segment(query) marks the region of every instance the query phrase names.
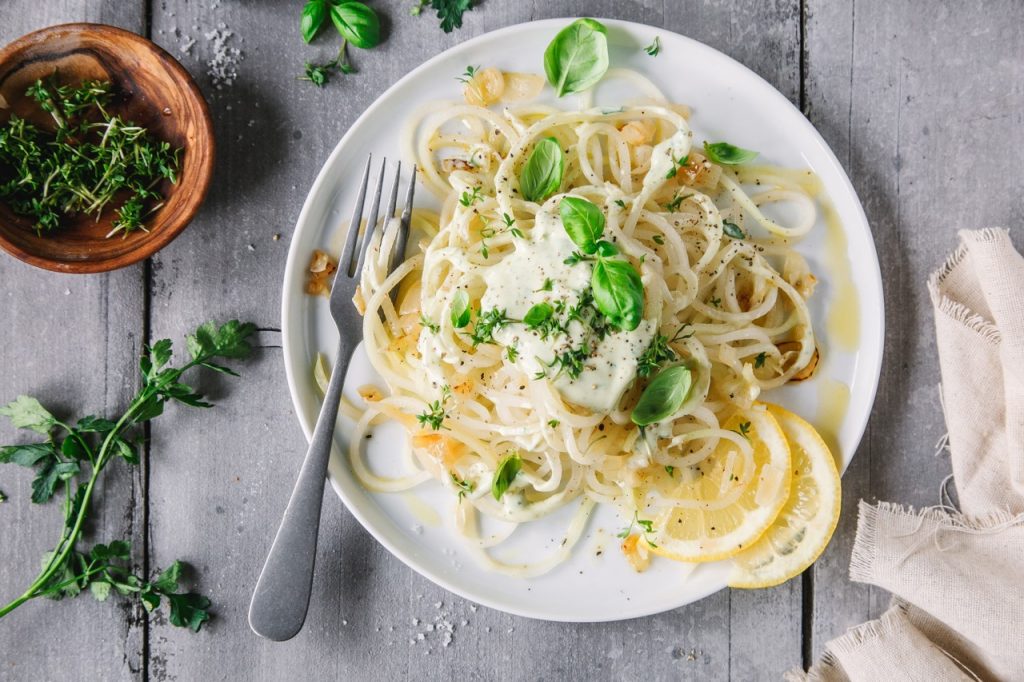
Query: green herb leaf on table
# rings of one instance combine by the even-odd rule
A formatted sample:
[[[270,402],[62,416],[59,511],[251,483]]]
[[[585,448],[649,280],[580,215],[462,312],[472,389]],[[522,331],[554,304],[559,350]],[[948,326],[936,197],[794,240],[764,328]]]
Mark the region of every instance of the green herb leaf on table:
[[[56,418],[41,405],[37,399],[22,394],[14,401],[0,409],[0,416],[7,416],[15,428],[31,430],[41,434],[48,434],[57,423]]]
[[[643,315],[644,297],[643,285],[639,273],[628,261],[600,259],[594,266],[591,281],[595,305],[600,312],[605,315],[613,326],[621,330],[630,331],[638,327]]]
[[[609,63],[606,26],[597,21],[586,17],[575,21],[558,33],[546,49],[544,56],[545,72],[558,97],[571,93],[584,91],[597,83],[607,72]]]
[[[560,201],[560,216],[565,230],[574,243],[586,254],[594,254],[597,250],[597,243],[603,233],[605,225],[605,217],[600,208],[588,200],[573,196],[566,196]]]
[[[431,0],[430,5],[437,13],[437,17],[440,21],[440,26],[445,33],[449,33],[457,28],[461,28],[463,20],[464,13],[473,9],[474,4],[474,0]]]
[[[380,43],[380,28],[379,19],[375,11],[364,3],[351,0],[337,4],[332,4],[329,11],[333,23],[342,37],[356,47],[364,49],[372,48]]]
[[[704,149],[707,156],[713,162],[724,165],[737,165],[747,163],[751,161],[758,156],[758,152],[741,148],[726,142],[718,142],[712,143],[704,142]]]
[[[691,370],[684,365],[675,365],[660,372],[645,389],[633,410],[631,416],[632,421],[639,426],[643,427],[664,420],[676,412],[680,408],[692,389],[693,379]]]
[[[302,12],[300,25],[300,29],[304,40],[307,43],[311,42],[321,29],[328,15],[328,4],[326,0],[309,0],[304,6]]]
[[[511,484],[522,468],[522,461],[518,453],[512,453],[504,457],[498,464],[491,487],[492,493],[495,500],[500,500],[507,491]]]
[[[657,35],[653,40],[644,50],[648,55],[653,57],[657,56],[660,52],[661,47],[660,43],[660,39]]]
[[[564,170],[564,156],[558,141],[552,137],[539,140],[534,147],[519,176],[520,191],[524,199],[539,203],[558,190],[561,184]]]
[[[459,289],[454,295],[451,306],[451,321],[454,328],[459,329],[468,325],[470,321],[469,297],[467,292],[463,289]]]
[[[40,573],[22,595],[0,609],[0,619],[31,599],[73,597],[87,589],[100,601],[108,599],[112,591],[125,596],[137,596],[149,611],[166,599],[171,623],[197,631],[209,617],[209,599],[196,593],[177,593],[181,569],[177,561],[150,583],[130,571],[131,547],[126,541],[96,544],[87,554],[76,549],[89,513],[100,476],[111,459],[120,458],[133,465],[139,461],[135,438],[141,435],[138,425],[161,414],[165,403],[171,401],[199,407],[209,406],[196,391],[182,382],[182,376],[194,368],[205,367],[233,374],[229,369],[213,363],[217,359],[242,359],[252,351],[247,339],[256,331],[253,325],[231,321],[221,326],[206,322],[187,338],[191,359],[178,367],[169,367],[173,351],[169,339],[153,343],[140,360],[143,384],[124,413],[116,421],[92,415],[80,418],[73,427],[55,417],[34,399],[22,396],[0,410],[16,425],[48,436],[48,442],[0,447],[0,462],[36,468],[32,498],[35,503],[44,503],[61,491],[66,495],[62,506],[64,525],[55,549],[44,554]]]

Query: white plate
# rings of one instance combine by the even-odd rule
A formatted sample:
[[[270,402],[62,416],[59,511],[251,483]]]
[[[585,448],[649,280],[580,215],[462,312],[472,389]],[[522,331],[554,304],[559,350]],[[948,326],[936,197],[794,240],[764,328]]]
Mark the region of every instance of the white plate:
[[[846,384],[850,391],[849,405],[832,424],[843,469],[849,463],[866,425],[878,381],[882,350],[883,303],[878,262],[865,214],[843,169],[818,133],[790,102],[769,84],[732,59],[696,41],[659,29],[623,21],[603,20],[609,30],[612,66],[636,69],[657,84],[672,101],[691,105],[696,139],[726,140],[759,151],[766,162],[794,168],[810,168],[820,177],[844,227],[860,319],[858,339],[847,352],[831,343],[825,330],[829,304],[836,298],[837,284],[826,263],[826,230],[821,223],[800,246],[821,282],[811,304],[816,329],[823,338],[823,364],[812,381],[769,394],[769,399],[782,403],[815,421],[826,385]],[[631,618],[669,610],[707,596],[725,586],[726,564],[705,564],[692,573],[669,560],[656,560],[644,574],[632,571],[618,550],[615,534],[622,523],[611,509],[598,509],[572,559],[539,579],[512,579],[483,570],[464,549],[451,521],[452,496],[431,480],[411,494],[370,494],[353,478],[343,451],[350,426],[342,419],[329,481],[355,517],[395,556],[437,584],[478,603],[518,615],[559,621],[605,621]],[[469,65],[493,65],[505,70],[543,73],[542,52],[553,37],[570,19],[524,23],[480,36],[440,54],[405,76],[368,108],[343,137],[317,177],[300,215],[288,257],[283,290],[283,343],[288,382],[297,413],[308,438],[321,402],[310,370],[317,352],[332,353],[337,339],[324,298],[304,295],[303,287],[309,256],[314,247],[338,253],[366,154],[399,159],[399,131],[408,113],[423,102],[461,97],[456,77]],[[511,553],[535,557],[559,545],[571,509],[517,529]],[[373,379],[372,371],[360,348],[351,366],[346,391]],[[371,454],[395,452],[401,435],[384,427],[372,441]],[[613,83],[598,87],[597,103],[606,104],[624,96]],[[662,53],[654,59],[641,50],[659,35]],[[419,188],[416,205],[429,206],[428,191]],[[571,95],[562,106],[576,104]]]

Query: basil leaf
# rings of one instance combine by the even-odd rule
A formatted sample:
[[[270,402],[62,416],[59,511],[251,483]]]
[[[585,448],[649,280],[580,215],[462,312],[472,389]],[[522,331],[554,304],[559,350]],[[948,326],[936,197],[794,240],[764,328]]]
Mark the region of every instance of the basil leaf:
[[[451,321],[454,328],[458,329],[467,326],[470,320],[469,297],[467,292],[463,289],[459,289],[454,296],[451,305]]]
[[[725,234],[731,238],[739,240],[745,238],[746,236],[742,229],[736,224],[726,220],[723,220],[723,230]]]
[[[561,184],[564,167],[563,153],[559,144],[555,138],[549,137],[537,142],[520,174],[519,180],[520,190],[525,200],[539,203],[547,197],[557,191]]]
[[[496,500],[500,500],[511,484],[514,479],[521,469],[522,465],[521,458],[517,453],[513,453],[501,460],[497,468],[492,484],[492,495]]]
[[[560,206],[560,214],[564,228],[574,243],[586,254],[594,254],[598,247],[597,243],[603,232],[605,225],[605,217],[600,208],[588,200],[579,197],[567,196],[562,199]]]
[[[585,90],[596,84],[605,74],[609,65],[607,38],[607,31],[604,25],[593,19],[583,18],[575,21],[557,34],[544,52],[544,65],[546,74],[558,97],[571,93]]]
[[[303,8],[301,17],[300,28],[303,39],[306,43],[310,43],[320,31],[327,17],[327,4],[325,0],[309,0]]]
[[[632,421],[639,426],[646,426],[666,419],[679,409],[692,389],[693,379],[691,370],[684,365],[677,365],[661,371],[645,389],[631,415]]]
[[[330,7],[331,18],[338,32],[354,46],[365,49],[372,48],[380,42],[380,29],[379,20],[374,10],[361,2],[352,0]]]
[[[758,152],[737,147],[726,142],[720,142],[712,143],[704,142],[704,149],[707,156],[710,160],[716,163],[726,165],[736,165],[750,162],[758,156]]]
[[[535,328],[542,324],[553,315],[554,309],[550,303],[542,302],[531,307],[523,318],[523,323],[529,328]]]
[[[610,242],[602,240],[597,243],[597,253],[603,258],[609,258],[618,254],[619,252],[616,246]]]
[[[630,263],[620,260],[611,261],[599,259],[593,270],[591,281],[595,304],[599,311],[608,319],[612,326],[625,331],[636,329],[642,319],[644,298],[642,281],[637,271]]]

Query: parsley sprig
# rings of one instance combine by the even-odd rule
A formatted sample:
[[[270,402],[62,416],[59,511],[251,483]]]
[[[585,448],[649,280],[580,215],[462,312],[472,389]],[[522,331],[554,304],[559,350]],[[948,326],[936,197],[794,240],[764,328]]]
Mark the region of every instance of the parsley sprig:
[[[132,465],[139,464],[138,445],[143,424],[160,415],[169,401],[195,407],[211,407],[210,402],[181,379],[191,369],[202,367],[234,376],[238,374],[214,360],[246,358],[252,350],[248,340],[256,327],[233,320],[221,326],[208,321],[186,339],[191,359],[179,367],[171,367],[172,343],[168,338],[155,342],[141,359],[142,387],[125,412],[116,421],[97,416],[85,416],[73,423],[60,420],[33,398],[23,395],[0,410],[18,428],[31,431],[46,438],[38,442],[0,447],[0,463],[11,463],[36,469],[36,476],[32,483],[32,502],[42,504],[52,499],[60,488],[64,493],[64,522],[56,547],[44,556],[42,570],[23,594],[0,609],[0,619],[31,599],[73,597],[88,588],[97,599],[104,601],[112,590],[126,596],[137,595],[147,610],[155,610],[164,599],[170,606],[170,623],[197,631],[209,617],[210,600],[194,592],[178,592],[182,564],[177,561],[150,581],[134,574],[129,567],[131,546],[122,541],[94,545],[87,553],[77,549],[100,476],[110,461],[119,458]]]
[[[642,533],[647,544],[651,547],[657,548],[657,545],[649,538],[650,534],[654,533],[653,520],[641,519],[638,516],[638,511],[634,511],[634,514],[630,522],[629,526],[621,530],[617,535],[618,538],[628,538],[632,533],[634,528],[638,526]]]

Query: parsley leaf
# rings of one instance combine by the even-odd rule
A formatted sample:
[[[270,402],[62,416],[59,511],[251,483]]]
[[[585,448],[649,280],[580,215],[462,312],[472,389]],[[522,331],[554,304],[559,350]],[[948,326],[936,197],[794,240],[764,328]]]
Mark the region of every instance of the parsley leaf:
[[[444,32],[449,33],[457,28],[461,28],[464,13],[473,9],[474,4],[474,0],[431,0],[430,5],[437,13],[437,17],[440,21],[440,26]]]
[[[43,504],[63,489],[65,497],[62,507],[64,523],[55,551],[45,553],[39,575],[22,595],[0,609],[0,619],[30,599],[41,597],[59,598],[76,596],[87,588],[101,602],[113,593],[138,597],[149,611],[159,606],[163,598],[169,603],[171,624],[198,630],[209,618],[209,599],[198,594],[176,592],[182,567],[176,562],[150,583],[130,571],[131,551],[129,543],[121,541],[95,545],[87,554],[77,549],[89,511],[94,504],[93,496],[100,488],[96,484],[109,461],[117,457],[129,464],[139,464],[137,440],[142,434],[138,425],[161,414],[165,403],[171,401],[199,407],[211,406],[180,379],[193,368],[204,367],[232,375],[233,371],[212,361],[221,358],[238,359],[246,357],[251,350],[248,339],[257,329],[252,325],[231,321],[221,326],[206,322],[187,338],[191,359],[180,366],[171,368],[172,348],[170,340],[155,341],[140,359],[142,386],[122,415],[116,421],[93,415],[78,419],[74,426],[57,419],[35,399],[23,396],[0,409],[15,425],[47,436],[47,442],[0,446],[0,461],[37,469],[32,485],[32,501]]]

